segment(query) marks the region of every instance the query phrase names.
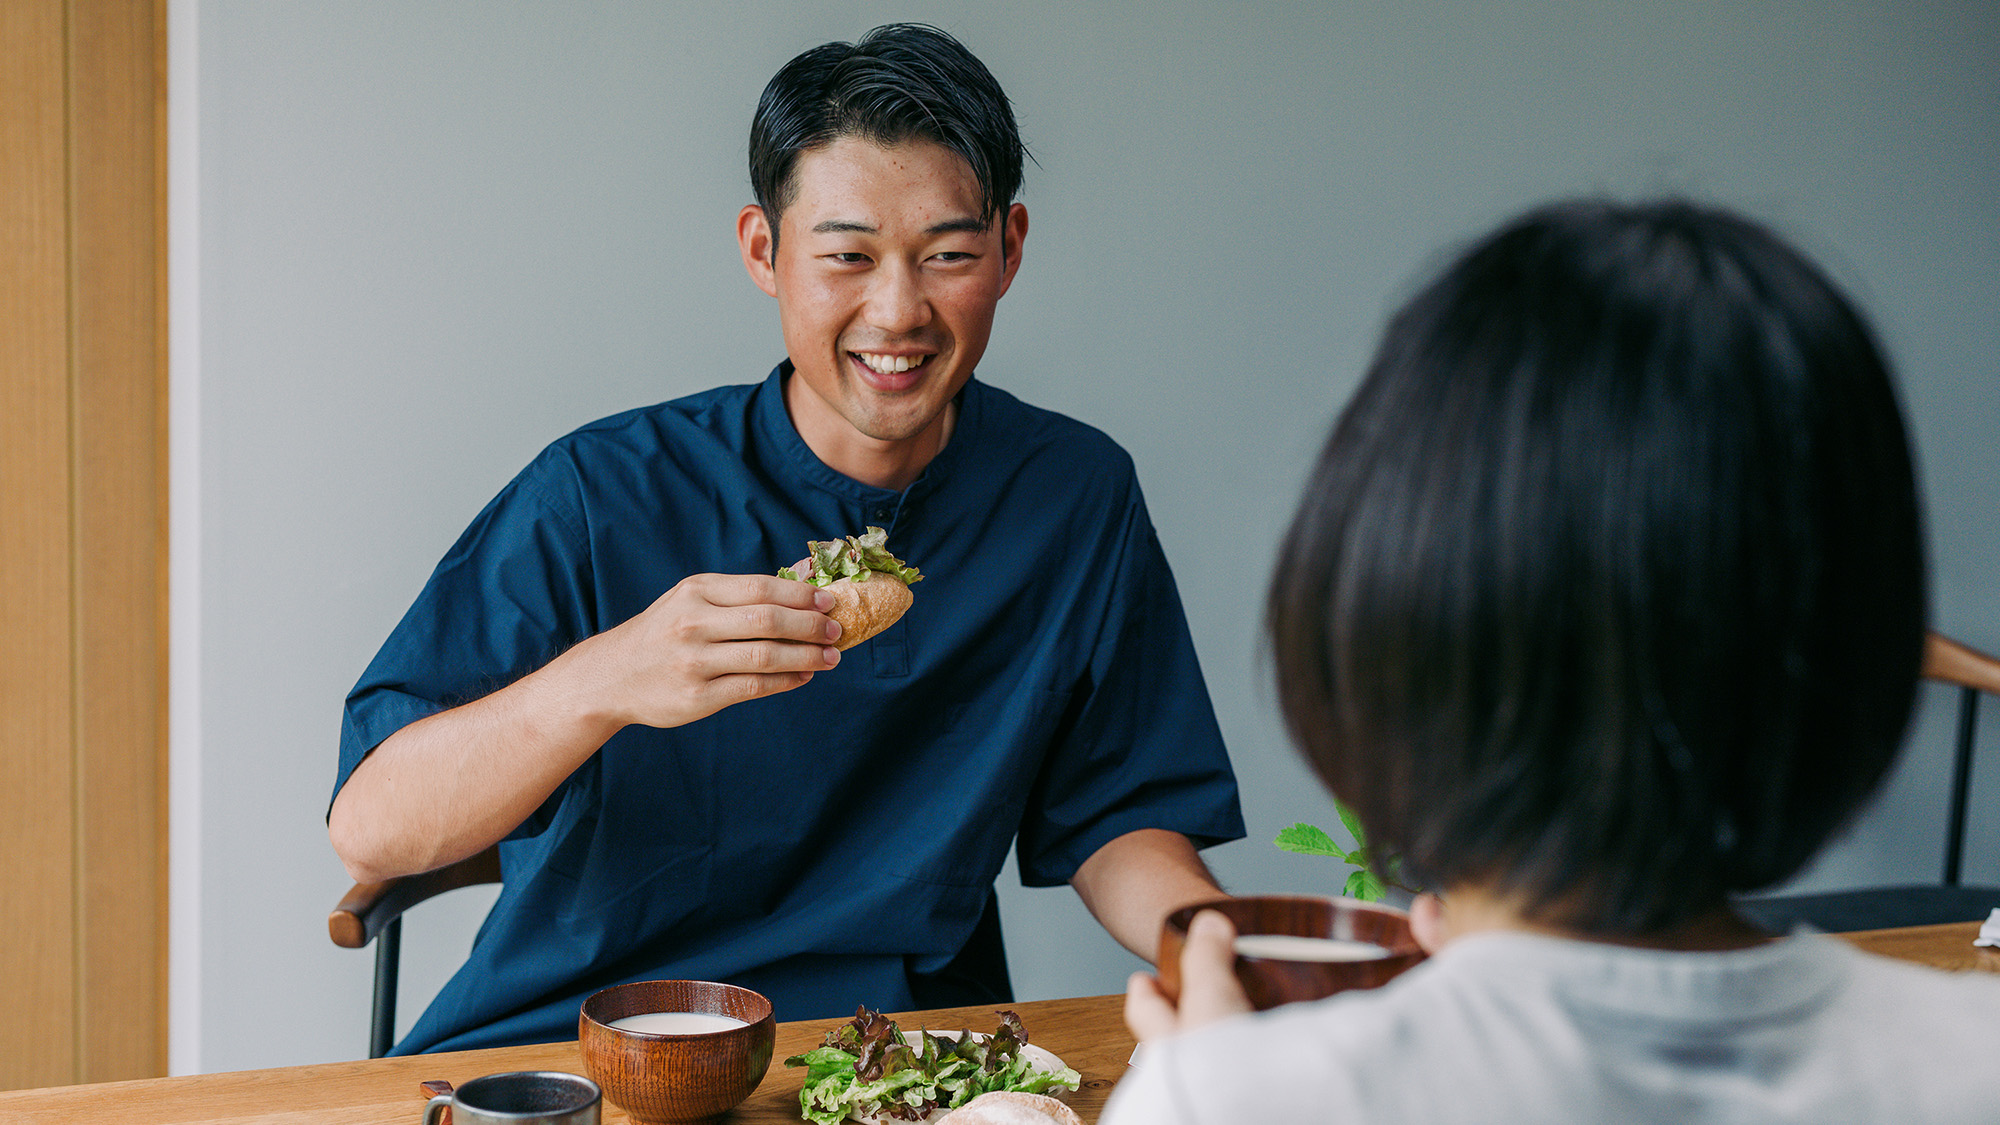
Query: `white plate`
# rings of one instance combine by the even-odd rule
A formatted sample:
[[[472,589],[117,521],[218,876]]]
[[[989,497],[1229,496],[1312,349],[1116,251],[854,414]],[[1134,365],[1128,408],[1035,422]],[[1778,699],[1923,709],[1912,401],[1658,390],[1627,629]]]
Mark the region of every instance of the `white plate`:
[[[1030,1043],[1022,1045],[1021,1052],[1034,1070],[1059,1071],[1066,1068],[1064,1063],[1049,1051]],[[851,1114],[849,1119],[865,1125],[910,1125],[899,1119],[874,1116],[856,1116]],[[913,1047],[920,1047],[920,1036],[925,1033],[905,1031],[902,1038]],[[1071,1091],[1064,1088],[1052,1088],[1048,1094],[1063,1101]],[[917,1121],[931,1121],[941,1118],[948,1110],[934,1112]],[[957,1040],[958,1032],[930,1032],[934,1036]],[[974,1041],[983,1041],[990,1037],[987,1033],[972,1032]]]

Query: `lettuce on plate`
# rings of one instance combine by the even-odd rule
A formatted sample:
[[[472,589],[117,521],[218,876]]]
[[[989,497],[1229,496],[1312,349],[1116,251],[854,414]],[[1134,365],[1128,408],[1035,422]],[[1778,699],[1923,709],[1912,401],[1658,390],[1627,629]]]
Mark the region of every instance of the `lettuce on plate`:
[[[1002,1010],[1000,1027],[987,1037],[960,1030],[956,1036],[903,1032],[894,1021],[863,1006],[852,1020],[829,1032],[817,1049],[787,1059],[785,1065],[809,1068],[800,1098],[803,1118],[819,1125],[837,1125],[851,1116],[917,1121],[936,1111],[955,1108],[983,1093],[1002,1090],[1035,1093],[1078,1088],[1081,1076],[1068,1066],[1052,1070],[1036,1066],[1024,1051],[1028,1036],[1016,1012]]]

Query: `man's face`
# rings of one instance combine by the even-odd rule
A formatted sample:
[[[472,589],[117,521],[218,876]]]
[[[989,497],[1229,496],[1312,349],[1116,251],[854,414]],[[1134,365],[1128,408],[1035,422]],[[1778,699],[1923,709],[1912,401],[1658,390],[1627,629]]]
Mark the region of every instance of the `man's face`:
[[[794,422],[818,453],[824,439],[881,454],[933,437],[948,403],[968,381],[988,342],[994,310],[1018,266],[1027,224],[1026,210],[1016,203],[999,224],[981,213],[978,183],[963,158],[934,143],[913,140],[890,148],[849,136],[800,154],[795,169],[795,198],[783,211],[775,261],[770,256],[769,229],[759,208],[746,207],[737,224],[746,265],[759,286],[777,298],[786,350],[795,367]]]

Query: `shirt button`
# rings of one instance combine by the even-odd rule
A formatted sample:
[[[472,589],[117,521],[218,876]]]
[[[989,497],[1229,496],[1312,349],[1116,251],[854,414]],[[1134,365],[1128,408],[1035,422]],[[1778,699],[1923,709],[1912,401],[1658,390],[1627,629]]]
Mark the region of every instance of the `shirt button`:
[[[891,509],[885,507],[876,509],[873,514],[875,519],[880,520],[885,520],[889,518],[892,513]]]

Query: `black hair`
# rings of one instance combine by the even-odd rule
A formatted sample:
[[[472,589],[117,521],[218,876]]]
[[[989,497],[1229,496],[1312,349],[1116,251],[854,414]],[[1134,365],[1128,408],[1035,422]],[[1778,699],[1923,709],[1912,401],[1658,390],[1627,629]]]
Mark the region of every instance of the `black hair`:
[[[915,139],[933,142],[957,154],[969,164],[981,192],[981,217],[989,222],[1011,203],[1022,185],[1024,149],[1008,98],[987,68],[951,35],[930,25],[901,23],[876,27],[855,43],[833,42],[803,52],[780,69],[763,91],[751,127],[748,165],[753,192],[776,238],[781,214],[794,197],[794,171],[799,154],[845,136],[857,136],[887,147]]]
[[[1632,205],[1583,200],[1533,210],[1477,243],[1395,315],[1358,393],[1336,421],[1285,539],[1266,612],[1285,722],[1321,777],[1410,878],[1437,889],[1476,883],[1522,899],[1532,917],[1601,935],[1658,932],[1795,873],[1872,793],[1896,755],[1913,703],[1925,625],[1926,573],[1914,473],[1889,369],[1861,315],[1819,270],[1759,224],[1681,200]]]

